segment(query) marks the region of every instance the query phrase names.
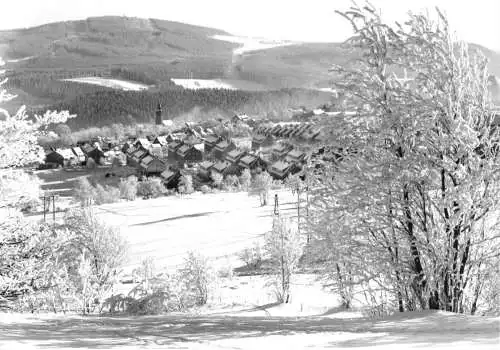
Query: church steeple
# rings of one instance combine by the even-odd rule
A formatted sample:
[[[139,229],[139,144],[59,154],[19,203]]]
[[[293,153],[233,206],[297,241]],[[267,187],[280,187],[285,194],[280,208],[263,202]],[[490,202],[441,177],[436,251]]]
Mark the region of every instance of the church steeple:
[[[156,111],[156,125],[161,125],[162,123],[162,108],[161,103],[158,103]]]

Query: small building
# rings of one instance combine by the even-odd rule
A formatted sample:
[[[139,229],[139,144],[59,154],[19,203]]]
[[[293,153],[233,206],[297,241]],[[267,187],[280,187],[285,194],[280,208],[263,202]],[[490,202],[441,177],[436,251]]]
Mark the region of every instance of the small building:
[[[80,147],[72,147],[71,149],[77,160],[80,165],[84,165],[86,161],[86,157],[85,154]]]
[[[238,175],[238,177],[241,173],[241,168],[238,166],[227,161],[219,161],[213,165],[211,169],[211,173],[218,173],[224,177],[228,175]]]
[[[286,162],[298,164],[303,162],[306,158],[306,154],[303,152],[296,149],[292,149],[285,157],[285,160]]]
[[[210,179],[211,169],[213,167],[214,163],[209,161],[204,161],[199,164],[199,175],[205,178],[206,179]]]
[[[142,148],[137,148],[128,158],[128,164],[131,166],[139,166],[142,159],[148,155],[147,151]]]
[[[241,123],[248,123],[248,120],[249,122],[251,118],[247,115],[245,114],[241,114],[243,115],[235,115],[231,118],[231,122],[233,125],[237,125]]]
[[[212,151],[212,150],[221,140],[222,139],[218,136],[214,135],[209,135],[204,138],[205,151],[207,152],[207,153]]]
[[[252,150],[258,150],[263,147],[268,147],[273,145],[274,141],[273,137],[268,135],[262,134],[257,134],[253,136],[252,140],[252,144],[251,146]]]
[[[269,166],[268,169],[267,169],[269,173],[274,179],[278,180],[282,180],[289,176],[291,174],[293,174],[296,169],[293,163],[290,163],[282,161],[278,161]]]
[[[45,159],[45,163],[48,164],[60,166],[62,167],[65,166],[65,160],[62,154],[61,154],[55,150],[54,150],[47,153]]]
[[[163,149],[161,145],[156,143],[153,143],[150,148],[149,151],[150,154],[156,157],[162,157],[163,155]]]
[[[173,189],[177,188],[181,177],[181,174],[179,170],[178,170],[167,169],[162,172],[160,176],[161,176],[163,183],[167,189]]]
[[[175,160],[177,160],[177,150],[183,145],[182,142],[178,141],[173,141],[168,143],[168,159]]]
[[[267,168],[267,163],[262,159],[259,156],[251,154],[248,154],[241,158],[238,164],[242,169],[248,169],[252,172],[254,172],[259,169],[262,170]]]
[[[285,157],[293,148],[291,145],[285,144],[280,144],[273,147],[272,152],[272,153],[276,158],[281,159]]]
[[[141,172],[142,172],[149,175],[150,174],[160,174],[165,170],[166,166],[164,162],[157,158],[149,154],[148,154],[141,160],[140,164],[140,168]]]
[[[92,151],[94,148],[91,144],[87,143],[82,146],[81,147],[82,151],[87,155],[88,155],[88,153]]]
[[[238,149],[234,149],[226,154],[225,160],[226,160],[232,164],[234,164],[238,163],[241,158],[245,156],[246,152]]]
[[[142,147],[143,149],[148,150],[151,145],[151,142],[146,138],[140,138],[135,141],[134,146],[138,147]]]
[[[153,145],[156,144],[158,144],[163,147],[168,145],[167,137],[165,136],[157,136],[153,141]]]
[[[203,159],[203,154],[200,150],[193,146],[186,144],[184,144],[178,148],[176,152],[177,154],[178,160],[189,163],[202,161]]]
[[[219,159],[219,160],[223,160],[228,152],[229,152],[235,149],[236,147],[233,143],[226,140],[223,140],[216,144],[216,145],[213,149],[215,157]]]
[[[95,163],[96,164],[103,164],[104,158],[105,160],[105,155],[103,151],[97,147],[96,146],[93,150],[88,153],[87,152],[87,157],[93,159]]]

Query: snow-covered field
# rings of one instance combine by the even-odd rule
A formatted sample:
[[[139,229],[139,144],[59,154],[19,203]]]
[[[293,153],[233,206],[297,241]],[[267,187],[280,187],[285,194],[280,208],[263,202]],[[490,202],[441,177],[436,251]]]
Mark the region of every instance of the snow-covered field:
[[[26,57],[25,57],[17,59],[11,59],[5,61],[8,63],[16,63],[26,61],[30,59],[37,57],[35,56],[28,56]]]
[[[205,194],[197,193],[180,198],[174,196],[97,206],[94,210],[99,217],[109,224],[117,226],[130,245],[130,259],[125,269],[129,271],[138,265],[145,257],[153,257],[159,267],[174,268],[181,264],[188,251],[196,251],[223,264],[232,263],[241,265],[241,261],[236,261],[235,253],[247,247],[251,247],[255,241],[261,241],[265,232],[271,229],[274,205],[274,190],[270,197],[270,204],[261,208],[258,197],[250,197],[246,192],[234,193]],[[296,216],[296,201],[289,191],[279,191],[280,210],[283,215]]]
[[[268,88],[263,85],[249,81],[240,80],[222,79],[189,79],[171,78],[171,81],[175,84],[181,86],[186,89],[221,89],[238,90],[257,91],[268,90]]]
[[[66,81],[81,83],[92,84],[107,87],[127,91],[136,91],[147,90],[149,86],[140,83],[127,81],[123,80],[103,78],[99,77],[85,77],[81,78],[62,79]]]
[[[175,84],[181,86],[186,89],[226,89],[235,90],[236,88],[232,85],[220,79],[180,79],[172,78],[171,81]]]
[[[0,349],[75,349],[111,349],[115,348],[138,349],[287,349],[425,349],[476,350],[499,349],[499,318],[477,317],[458,315],[442,312],[414,312],[395,315],[381,320],[353,317],[346,313],[341,317],[239,317],[232,315],[199,316],[180,314],[164,316],[134,317],[84,317],[73,315],[0,315]]]
[[[241,44],[241,46],[237,48],[233,51],[234,55],[241,55],[247,52],[268,49],[281,46],[285,46],[294,44],[295,43],[290,41],[276,40],[272,40],[259,38],[245,37],[241,36],[221,35],[215,35],[211,37],[218,40]]]

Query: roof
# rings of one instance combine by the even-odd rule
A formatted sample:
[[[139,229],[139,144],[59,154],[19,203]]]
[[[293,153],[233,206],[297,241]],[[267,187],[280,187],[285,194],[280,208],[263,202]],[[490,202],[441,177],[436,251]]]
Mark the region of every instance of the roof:
[[[162,145],[160,144],[152,144],[151,146],[151,150],[160,150],[162,149]]]
[[[173,141],[167,146],[171,149],[175,149],[181,146],[182,144],[181,142],[177,141]]]
[[[219,138],[217,136],[213,135],[209,135],[204,138],[204,140],[205,142],[210,143],[217,143],[215,142],[219,141]]]
[[[274,147],[273,146],[273,151],[280,152],[282,152],[287,150],[291,147],[290,146],[283,144],[279,144]]]
[[[73,147],[72,149],[75,154],[79,157],[84,157],[85,155],[81,148],[79,147]]]
[[[153,142],[158,143],[156,144],[164,145],[168,144],[166,137],[167,136],[157,136]]]
[[[204,144],[196,144],[192,146],[194,147],[194,148],[201,152],[204,152],[205,149]]]
[[[254,155],[246,155],[240,159],[240,162],[247,164],[251,164],[254,161],[258,159],[258,157]]]
[[[166,180],[167,180],[178,173],[179,172],[174,172],[168,169],[164,171],[163,171],[160,176]]]
[[[146,151],[142,149],[137,149],[135,153],[134,151],[133,157],[136,158],[140,158],[146,155]]]
[[[294,149],[290,151],[287,155],[288,156],[296,158],[298,158],[306,154],[303,153],[305,152],[302,152],[296,149]]]
[[[148,155],[142,159],[141,164],[142,166],[142,164],[147,165],[148,165],[155,159],[150,155]]]
[[[138,149],[133,146],[129,146],[131,147],[127,148],[126,152],[130,155],[137,151]]]
[[[85,144],[80,148],[86,153],[88,153],[94,149],[94,147],[93,147],[89,144]]]
[[[183,145],[177,149],[177,153],[180,154],[184,154],[188,152],[191,148],[191,146],[189,145],[183,144],[185,145]]]
[[[223,162],[219,162],[215,164],[214,164],[212,168],[219,172],[223,172],[226,168],[230,166],[230,163],[226,161],[221,161]]]
[[[254,135],[253,138],[254,141],[261,142],[265,141],[267,138],[267,136],[262,134],[256,134],[258,135]]]
[[[231,151],[226,155],[232,158],[235,158],[243,154],[244,152],[244,151],[237,149],[235,149]]]
[[[199,166],[204,169],[208,170],[210,168],[214,165],[214,163],[209,161],[204,161],[200,163]]]
[[[64,159],[68,159],[75,158],[75,155],[71,149],[56,149],[56,152],[62,156],[63,156]]]
[[[137,139],[135,143],[137,144],[138,143],[145,148],[148,148],[151,144],[151,142],[146,138],[141,138]]]
[[[225,149],[228,147],[229,147],[229,142],[225,140],[222,141],[216,144],[217,149],[218,148]]]
[[[283,161],[279,161],[273,164],[272,164],[271,168],[274,169],[275,169],[281,172],[285,171],[286,169],[290,167],[291,164],[288,163]]]

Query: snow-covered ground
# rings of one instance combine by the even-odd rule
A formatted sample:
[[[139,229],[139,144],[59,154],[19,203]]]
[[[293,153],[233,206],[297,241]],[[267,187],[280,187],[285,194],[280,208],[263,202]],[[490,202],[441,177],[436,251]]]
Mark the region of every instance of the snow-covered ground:
[[[463,316],[442,312],[415,312],[399,314],[380,320],[371,320],[366,318],[352,317],[347,312],[340,318],[324,317],[237,317],[230,315],[197,316],[182,314],[142,317],[85,317],[73,315],[0,315],[0,349],[75,349],[119,348],[132,349],[156,349],[160,348],[177,349],[295,349],[417,349],[482,350],[499,348],[499,318]]]
[[[16,63],[28,60],[37,57],[35,56],[27,56],[29,57],[25,57],[17,59],[11,59],[5,61],[8,63]]]
[[[172,82],[177,85],[181,86],[186,89],[226,89],[235,90],[236,88],[232,85],[220,79],[183,79],[171,78]]]
[[[261,208],[258,197],[249,197],[247,192],[233,193],[205,194],[197,193],[180,198],[175,196],[146,200],[141,200],[97,206],[94,210],[99,217],[109,224],[117,226],[130,245],[129,260],[125,270],[129,272],[147,257],[153,257],[158,267],[176,268],[181,264],[188,251],[197,251],[221,264],[231,263],[239,266],[242,262],[236,258],[235,253],[252,246],[255,241],[262,241],[264,233],[271,229],[274,205],[274,194],[278,192],[281,213],[292,217],[296,215],[296,200],[290,191],[272,191],[269,204]]]
[[[218,40],[241,44],[241,46],[237,48],[233,51],[234,55],[241,55],[248,52],[260,50],[268,49],[281,46],[285,46],[294,44],[294,42],[281,40],[272,40],[259,38],[245,37],[241,36],[221,35],[215,35],[211,37]]]
[[[147,90],[149,86],[140,83],[122,80],[97,77],[85,77],[81,78],[62,79],[66,81],[81,83],[92,84],[107,87],[127,91],[136,91]]]
[[[257,91],[268,90],[268,88],[263,85],[254,82],[241,80],[223,79],[189,79],[171,78],[171,81],[175,84],[183,87],[186,89],[221,89],[238,90]]]

